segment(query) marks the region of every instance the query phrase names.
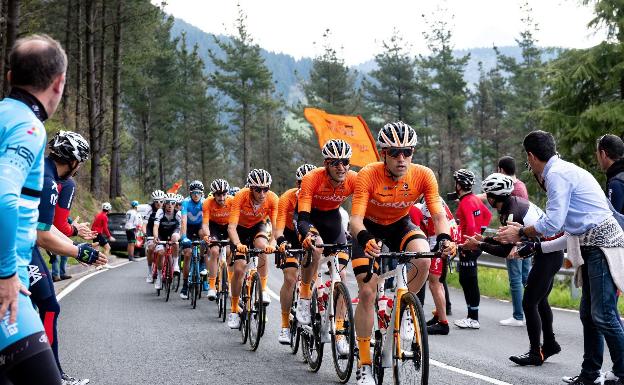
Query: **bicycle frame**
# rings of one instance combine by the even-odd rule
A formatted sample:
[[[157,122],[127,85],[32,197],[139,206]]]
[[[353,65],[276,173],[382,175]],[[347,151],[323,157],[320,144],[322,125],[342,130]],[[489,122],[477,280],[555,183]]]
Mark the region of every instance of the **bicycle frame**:
[[[388,327],[382,334],[383,343],[382,354],[382,367],[387,368],[392,367],[393,351],[393,345],[387,340],[391,335],[396,341],[396,346],[400,352],[400,345],[401,341],[398,337],[399,324],[400,320],[397,316],[400,312],[401,297],[408,292],[407,281],[407,265],[409,258],[410,254],[416,254],[421,258],[431,258],[439,255],[433,252],[416,252],[412,253],[408,252],[402,253],[389,252],[380,254],[381,257],[398,257],[398,264],[395,269],[380,275],[378,283],[378,294],[384,294],[384,284],[385,279],[393,277],[396,285],[396,290],[392,312]],[[375,313],[373,331],[381,330],[377,314]],[[411,314],[412,318],[416,315]]]

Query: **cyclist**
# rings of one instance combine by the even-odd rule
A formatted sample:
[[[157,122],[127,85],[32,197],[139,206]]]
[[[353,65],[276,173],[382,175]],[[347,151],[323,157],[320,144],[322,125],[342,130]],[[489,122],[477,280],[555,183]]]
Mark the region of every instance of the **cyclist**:
[[[285,253],[287,247],[299,248],[300,245],[295,228],[295,222],[294,215],[297,208],[298,191],[301,186],[301,182],[305,174],[317,167],[310,164],[304,164],[297,168],[296,173],[297,187],[288,190],[279,198],[277,222],[276,222],[274,235],[280,252]],[[292,305],[294,288],[297,278],[298,260],[292,256],[286,258],[284,262],[280,267],[283,271],[284,279],[280,292],[281,318],[281,326],[278,338],[279,343],[284,344],[290,344],[290,332],[289,323],[290,309]]]
[[[109,257],[111,248],[109,242],[113,242],[117,240],[111,235],[108,223],[108,214],[112,208],[111,204],[108,202],[104,202],[101,207],[102,211],[96,215],[93,221],[91,228],[93,231],[97,233],[95,240],[99,245],[99,246],[104,248],[104,253]]]
[[[456,213],[456,217],[459,221],[460,232],[462,239],[482,233],[488,226],[492,216],[489,210],[483,203],[479,197],[472,193],[475,177],[474,173],[465,169],[460,169],[454,172],[455,188],[456,192],[459,197],[459,202]],[[480,301],[480,292],[478,284],[477,258],[481,255],[481,250],[474,250],[462,249],[459,257],[458,270],[460,283],[463,289],[468,311],[466,318],[455,320],[454,324],[462,329],[479,329],[478,313]]]
[[[0,353],[4,359],[0,363],[0,383],[10,382],[15,385],[42,383],[54,385],[61,384],[61,378],[40,319],[33,307],[27,289],[29,284],[28,265],[32,257],[31,250],[35,246],[37,210],[42,186],[46,133],[43,123],[56,109],[63,93],[67,58],[60,44],[46,35],[31,35],[17,41],[10,53],[8,79],[11,86],[10,94],[0,102],[0,208],[2,212],[0,223],[0,305],[2,332],[0,339]]]
[[[356,373],[357,384],[374,384],[371,367],[370,340],[373,323],[373,306],[376,296],[378,281],[378,263],[375,259],[381,251],[381,239],[391,251],[429,251],[429,245],[423,232],[411,222],[408,214],[409,210],[423,195],[433,220],[436,237],[436,247],[445,253],[453,255],[456,247],[450,235],[450,227],[443,210],[434,173],[427,167],[411,163],[412,157],[417,141],[416,131],[402,121],[385,124],[378,133],[378,140],[383,161],[372,163],[362,168],[358,174],[353,199],[351,222],[351,230],[361,246],[365,248],[365,256],[361,257],[355,255],[352,264],[359,288],[359,302],[355,314],[355,324],[359,354],[358,369]],[[417,294],[427,278],[431,261],[425,259],[419,259],[412,262],[415,268],[409,270],[407,279],[410,291]],[[373,273],[368,282],[364,282],[371,268],[371,263],[373,268]]]
[[[263,294],[263,302],[268,305],[271,301],[267,292],[268,266],[265,255],[275,252],[275,241],[270,232],[270,226],[266,219],[270,220],[271,224],[276,223],[278,207],[278,196],[269,189],[272,181],[271,175],[264,169],[254,169],[249,172],[247,179],[247,187],[239,191],[234,198],[228,223],[228,233],[231,243],[236,249],[231,288],[232,297],[231,302],[232,311],[228,319],[228,326],[233,329],[240,327],[240,316],[238,312],[238,305],[244,273],[247,265],[245,253],[251,248],[263,249],[265,253],[260,255],[258,269],[261,279]]]
[[[104,265],[107,261],[105,256],[86,243],[75,246],[69,238],[53,226],[55,211],[59,193],[58,186],[61,181],[74,176],[80,167],[88,158],[90,154],[89,143],[79,134],[68,131],[59,131],[48,144],[50,155],[44,159],[44,173],[37,229],[37,245],[53,253],[72,256],[84,263]],[[32,259],[29,273],[31,280],[31,299],[38,309],[54,352],[58,367],[65,382],[75,384],[87,384],[89,380],[78,380],[64,373],[59,362],[58,350],[57,322],[60,309],[54,289],[53,282],[43,258],[38,248],[33,248]]]
[[[228,236],[227,227],[232,205],[233,197],[228,194],[230,187],[228,182],[223,179],[215,179],[210,186],[212,196],[205,200],[202,208],[203,212],[202,227],[205,241],[209,242],[211,238],[217,240],[227,240]],[[219,256],[219,247],[215,246],[210,249],[210,257],[207,264],[209,271],[209,288],[207,296],[210,301],[216,299],[216,285],[217,264]]]
[[[509,357],[510,360],[519,365],[540,365],[549,357],[560,352],[561,348],[555,339],[552,312],[548,300],[555,276],[563,264],[563,251],[557,251],[548,253],[543,250],[540,243],[530,243],[530,247],[518,250],[521,256],[528,257],[534,254],[534,264],[524,289],[524,295],[520,296],[525,314],[527,331],[530,342],[529,352],[524,354]],[[514,182],[512,177],[499,173],[493,173],[482,182],[482,191],[486,193],[489,204],[498,210],[501,225],[506,226],[510,218],[524,226],[530,226],[537,222],[544,214],[542,210],[529,201],[519,196],[512,195],[514,191]],[[507,259],[514,248],[514,244],[502,244],[489,237],[484,238],[479,235],[468,237],[463,246],[464,249],[479,250]],[[543,333],[543,345],[539,342]]]
[[[313,244],[325,243],[346,243],[346,238],[342,224],[342,219],[339,209],[341,205],[353,192],[355,188],[356,172],[349,170],[349,166],[352,150],[347,142],[337,139],[331,139],[325,143],[322,149],[322,153],[324,160],[324,167],[315,169],[307,173],[302,180],[298,200],[298,210],[297,229],[304,248],[311,248]],[[299,323],[306,325],[310,324],[311,283],[316,278],[323,249],[313,247],[312,252],[312,261],[308,267],[302,269],[300,295],[297,307],[296,316]],[[342,251],[338,253],[341,273],[340,277],[344,279],[344,268],[348,262],[348,254]],[[340,329],[340,320],[337,320],[337,328]]]
[[[153,283],[155,277],[153,277],[153,269],[152,265],[153,261],[153,254],[155,246],[155,242],[153,240],[153,232],[155,217],[159,209],[161,209],[163,205],[165,194],[162,190],[154,190],[150,196],[151,202],[149,210],[145,214],[143,221],[144,227],[143,231],[146,235],[148,239],[146,243],[147,269],[146,283]]]
[[[174,242],[173,247],[173,266],[175,267],[178,262],[179,249],[177,243],[180,239],[181,213],[175,209],[177,199],[176,194],[168,193],[164,199],[164,208],[159,209],[154,219],[153,235],[155,240]],[[154,286],[156,290],[162,289],[162,270],[164,251],[164,245],[157,245],[154,251],[157,265],[157,274]]]
[[[444,285],[448,268],[446,258],[441,258],[435,257],[431,261],[428,280],[430,289],[435,305],[434,317],[427,322],[428,335],[447,335],[449,331],[446,309],[446,293]],[[425,201],[410,207],[410,216],[413,223],[419,226],[428,238],[430,249],[435,248],[436,242],[435,227]],[[453,241],[460,242],[458,227],[450,210],[442,198],[440,198],[446,217],[450,227],[450,234]],[[424,304],[424,285],[419,294],[419,298]]]
[[[182,207],[182,203],[184,199],[184,197],[180,194],[175,193],[174,195],[175,203],[175,209],[179,211],[181,211]]]
[[[203,193],[204,195],[204,186],[201,181],[195,180],[189,184],[189,188],[190,196],[182,201],[181,214],[182,221],[181,226],[181,244],[184,258],[183,273],[183,286],[179,296],[184,299],[188,299],[188,281],[192,242],[202,239],[203,234],[202,227],[202,206],[204,202]]]

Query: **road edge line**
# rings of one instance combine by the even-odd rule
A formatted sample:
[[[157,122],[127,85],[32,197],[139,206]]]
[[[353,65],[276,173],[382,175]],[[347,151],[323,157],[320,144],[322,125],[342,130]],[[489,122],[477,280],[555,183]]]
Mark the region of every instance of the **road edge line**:
[[[57,301],[61,301],[65,296],[69,294],[77,288],[80,284],[86,280],[91,277],[109,270],[123,266],[132,262],[128,261],[118,264],[114,265],[110,265],[103,269],[97,270],[82,277],[75,281],[70,284],[59,293],[56,297]]]
[[[487,376],[472,372],[452,366],[436,360],[430,358],[429,363],[440,368],[455,372],[459,374],[485,381],[492,384],[499,385],[513,385],[513,384],[503,381],[492,378]]]

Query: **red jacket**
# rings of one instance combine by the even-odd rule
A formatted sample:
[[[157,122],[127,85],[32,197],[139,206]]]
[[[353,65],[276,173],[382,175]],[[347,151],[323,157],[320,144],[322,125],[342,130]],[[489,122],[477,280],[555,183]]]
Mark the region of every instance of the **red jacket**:
[[[109,238],[112,236],[108,227],[108,219],[107,212],[102,211],[96,215],[92,224],[91,229],[99,234],[103,234]]]
[[[492,216],[489,210],[477,196],[471,193],[469,193],[461,197],[456,213],[456,217],[459,221],[460,232],[461,236],[472,236],[476,234],[481,234],[481,230],[489,225]]]

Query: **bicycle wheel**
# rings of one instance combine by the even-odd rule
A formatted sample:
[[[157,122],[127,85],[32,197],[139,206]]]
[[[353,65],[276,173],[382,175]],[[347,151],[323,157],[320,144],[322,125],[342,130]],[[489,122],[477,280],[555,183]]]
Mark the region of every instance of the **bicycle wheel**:
[[[226,318],[227,306],[228,302],[229,290],[229,286],[227,276],[227,268],[224,263],[221,270],[221,292],[220,296],[221,300],[219,306],[222,307],[222,312],[221,316],[222,318],[222,322],[225,322]]]
[[[372,369],[373,377],[377,384],[383,384],[384,373],[384,369],[382,365],[383,336],[380,330],[375,330],[374,334],[375,338],[374,348],[373,353],[373,362]],[[376,310],[377,313],[377,306],[375,306]]]
[[[180,276],[181,274],[177,273],[179,274],[174,274],[173,279],[173,284],[172,282],[173,290],[176,294],[177,293],[179,289],[180,283]]]
[[[393,343],[393,374],[394,384],[415,384],[428,385],[429,363],[428,338],[427,334],[425,316],[420,302],[413,293],[406,293],[401,297],[400,304],[400,330],[395,335]]]
[[[167,303],[170,297],[172,278],[172,272],[171,261],[170,257],[166,257],[165,259],[165,263],[163,265],[163,283],[166,296],[166,301]]]
[[[321,315],[318,309],[317,290],[315,287],[312,294],[310,312],[311,310],[311,324],[305,327],[307,337],[307,341],[303,346],[307,348],[306,355],[309,368],[312,372],[316,372],[320,369],[323,357],[323,344],[321,341]]]
[[[240,313],[240,324],[239,329],[241,332],[241,343],[244,344],[247,342],[249,331],[247,319],[248,307],[248,291],[246,275],[243,280],[239,305],[243,309]]]
[[[299,326],[296,317],[296,311],[298,299],[298,294],[297,283],[293,291],[293,298],[290,310],[289,320],[290,338],[290,345],[292,354],[296,354],[298,350],[299,346],[300,339]]]
[[[222,311],[221,304],[221,278],[220,265],[217,269],[216,279],[215,282],[216,296],[215,300],[217,307],[218,314],[218,318],[222,317],[221,316],[221,309]]]
[[[260,278],[258,273],[254,273],[252,277],[250,297],[250,308],[247,316],[249,327],[249,339],[251,350],[256,351],[263,333],[263,327],[265,316],[265,308],[262,299],[262,290]]]
[[[333,298],[333,303],[335,315],[335,319],[343,319],[343,326],[341,330],[336,329],[335,334],[331,336],[332,354],[336,373],[341,383],[346,383],[349,379],[351,375],[354,361],[355,339],[353,312],[350,296],[347,287],[341,282],[336,282],[334,287]],[[348,352],[338,353],[338,343],[341,338],[348,344]]]

